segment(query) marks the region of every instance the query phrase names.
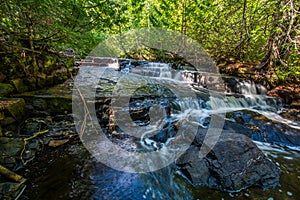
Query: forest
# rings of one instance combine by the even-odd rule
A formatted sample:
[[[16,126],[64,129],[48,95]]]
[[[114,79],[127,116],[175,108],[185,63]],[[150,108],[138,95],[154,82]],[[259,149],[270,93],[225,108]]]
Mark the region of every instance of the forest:
[[[300,0],[49,0],[0,0],[0,199],[137,199],[269,199],[296,199],[300,194],[300,47]],[[130,45],[143,42],[139,34],[145,32],[159,41],[160,49],[150,45],[131,50]],[[109,52],[114,47],[119,54],[97,55],[98,51]],[[162,47],[179,45],[177,52]],[[190,59],[183,56],[182,52],[192,52]],[[198,45],[184,46],[191,40]],[[127,33],[133,33],[134,37],[125,37]],[[193,58],[198,62],[190,62]]]
[[[291,83],[299,83],[300,79],[299,68],[299,45],[300,41],[299,12],[300,6],[298,1],[290,0],[281,1],[277,0],[245,0],[241,1],[229,0],[218,0],[214,1],[200,0],[193,1],[189,0],[178,1],[174,0],[147,0],[143,1],[135,0],[122,1],[114,0],[107,1],[97,0],[90,1],[80,0],[70,1],[66,0],[42,1],[27,0],[21,1],[11,0],[9,1],[1,1],[1,27],[0,31],[1,65],[1,71],[9,76],[18,72],[18,76],[26,75],[35,76],[44,69],[37,61],[37,57],[54,56],[56,52],[63,51],[69,48],[74,49],[77,57],[84,58],[99,43],[109,36],[133,29],[148,27],[160,27],[177,31],[190,37],[199,42],[214,59],[216,63],[253,63],[270,81],[272,87],[279,85]]]

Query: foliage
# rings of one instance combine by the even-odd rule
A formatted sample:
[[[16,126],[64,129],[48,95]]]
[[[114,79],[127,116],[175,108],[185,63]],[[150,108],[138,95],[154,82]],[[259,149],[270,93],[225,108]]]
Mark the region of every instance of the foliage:
[[[299,60],[300,28],[299,24],[300,2],[293,0],[216,0],[212,1],[206,0],[122,0],[55,0],[51,1],[41,0],[9,0],[0,2],[0,54],[5,56],[0,62],[5,63],[11,63],[6,65],[9,70],[16,71],[30,66],[30,73],[35,73],[40,70],[36,63],[36,55],[48,52],[56,52],[70,48],[74,48],[80,58],[86,56],[94,46],[112,34],[117,34],[134,28],[151,27],[161,27],[179,31],[198,41],[218,62],[226,60],[234,60],[238,62],[250,62],[259,64],[258,68],[280,80],[288,76],[290,80],[298,78],[300,65]],[[23,63],[21,55],[28,55],[27,63]],[[10,55],[17,54],[16,63]]]

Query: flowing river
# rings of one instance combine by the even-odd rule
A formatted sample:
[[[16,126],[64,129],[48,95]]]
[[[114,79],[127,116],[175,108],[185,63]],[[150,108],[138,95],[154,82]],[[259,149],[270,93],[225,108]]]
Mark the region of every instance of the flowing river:
[[[280,181],[281,185],[275,188],[266,190],[253,187],[234,193],[228,193],[190,184],[180,173],[174,163],[155,171],[146,173],[130,173],[116,170],[107,166],[96,160],[82,144],[70,144],[51,151],[46,151],[47,156],[41,156],[36,164],[32,166],[41,178],[34,178],[34,183],[20,199],[162,199],[298,199],[300,195],[300,126],[299,122],[286,119],[279,115],[285,107],[280,100],[266,95],[266,89],[249,81],[236,80],[235,90],[239,93],[232,93],[232,91],[216,92],[206,87],[209,77],[201,76],[197,84],[191,84],[194,80],[193,73],[172,70],[168,64],[160,63],[146,63],[141,66],[133,66],[129,64],[119,72],[112,66],[106,67],[82,66],[77,77],[77,81],[84,97],[92,101],[102,132],[112,141],[133,152],[145,152],[159,149],[168,144],[174,135],[172,127],[176,121],[187,120],[204,129],[209,129],[212,122],[212,115],[223,117],[223,129],[247,135],[282,171]],[[110,116],[103,113],[110,109],[114,111],[117,124],[113,126],[115,130],[110,130]],[[137,141],[126,133],[131,130],[137,131],[142,130]],[[105,99],[110,99],[111,104],[102,106]],[[124,97],[124,102],[113,100],[118,98]],[[79,118],[83,116],[73,116]]]

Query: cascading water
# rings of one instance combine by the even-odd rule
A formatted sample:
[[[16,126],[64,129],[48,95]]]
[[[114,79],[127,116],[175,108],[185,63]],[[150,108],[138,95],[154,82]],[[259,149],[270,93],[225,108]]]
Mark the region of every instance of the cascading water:
[[[120,145],[128,151],[157,151],[172,142],[172,138],[176,132],[173,128],[179,123],[186,123],[195,124],[201,128],[209,128],[211,116],[226,113],[224,129],[234,130],[238,133],[252,134],[252,139],[257,140],[257,145],[284,171],[282,187],[268,190],[254,188],[238,193],[225,193],[201,187],[194,187],[183,178],[177,174],[177,167],[173,164],[154,172],[132,174],[115,170],[95,161],[91,158],[86,158],[86,152],[81,154],[79,149],[73,155],[80,161],[73,161],[76,169],[66,169],[59,172],[53,169],[53,176],[48,174],[49,179],[61,173],[61,177],[65,177],[65,171],[72,170],[72,181],[68,197],[75,199],[187,199],[225,199],[234,197],[242,198],[249,196],[254,199],[282,198],[299,196],[300,192],[296,189],[300,183],[300,172],[298,167],[300,163],[299,152],[299,145],[294,145],[292,149],[290,144],[283,141],[294,142],[280,136],[285,134],[298,135],[300,124],[282,118],[279,114],[282,108],[281,100],[267,96],[265,88],[248,81],[243,82],[235,81],[242,86],[239,94],[227,94],[220,98],[218,92],[210,91],[202,86],[199,91],[188,84],[194,82],[194,73],[171,70],[168,64],[160,63],[148,63],[141,66],[133,67],[125,73],[117,71],[116,67],[82,67],[80,76],[84,80],[90,80],[98,82],[96,86],[86,81],[82,83],[83,87],[92,99],[94,95],[92,93],[96,91],[96,109],[98,119],[104,132],[110,140]],[[127,122],[126,126],[138,127],[147,127],[150,132],[138,139],[128,136],[124,130],[116,124],[112,123],[111,117],[112,109],[119,111],[121,116],[122,112],[127,112],[132,121],[129,123],[121,118],[116,121],[120,124]],[[127,98],[127,107],[103,104],[116,97],[123,96]],[[208,84],[209,77],[202,76],[197,84]],[[164,118],[156,123],[151,123],[152,118],[159,117],[163,112]],[[66,162],[57,155],[53,162],[62,163]],[[161,158],[154,162],[164,162],[165,158],[163,154]],[[272,134],[276,132],[277,136],[268,138],[268,134]],[[151,131],[157,133],[155,136],[151,136]],[[79,162],[83,167],[77,170]],[[98,78],[105,73],[105,78]],[[273,143],[276,139],[279,145]],[[80,171],[78,176],[74,171]],[[153,111],[154,106],[159,109]],[[47,199],[47,195],[40,196]]]

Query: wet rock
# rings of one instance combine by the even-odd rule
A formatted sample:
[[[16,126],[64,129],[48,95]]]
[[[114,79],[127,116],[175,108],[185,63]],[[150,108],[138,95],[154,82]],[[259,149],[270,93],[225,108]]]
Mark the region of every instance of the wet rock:
[[[47,122],[42,119],[32,118],[31,119],[27,119],[24,123],[24,124],[21,130],[22,135],[31,135],[37,132],[43,131],[48,129],[48,127]]]
[[[228,133],[222,133],[222,134],[218,142],[208,154],[203,158],[199,158],[199,153],[201,145],[192,145],[176,162],[184,176],[195,185],[204,185],[216,189],[224,191],[238,191],[253,186],[257,186],[265,188],[276,187],[279,183],[280,170],[256,147],[256,146],[249,138],[243,135],[234,133]]]
[[[17,169],[19,166],[17,162],[20,157],[20,154],[24,146],[24,144],[23,139],[19,138],[12,138],[4,137],[0,137],[0,153],[1,155],[0,160],[0,164],[1,164],[6,167],[12,169]]]
[[[299,130],[294,129],[286,124],[282,123],[278,121],[274,121],[258,113],[251,111],[243,110],[245,111],[238,111],[227,113],[227,115],[234,121],[228,120],[225,121],[224,129],[234,132],[238,132],[247,136],[254,140],[264,142],[280,144],[280,145],[299,146],[300,144],[300,139]],[[294,114],[297,115],[297,112]]]
[[[6,183],[0,183],[0,199],[8,199],[6,200],[14,199],[18,199],[18,198],[23,192],[26,186],[24,184],[18,183],[8,182],[4,182]]]

